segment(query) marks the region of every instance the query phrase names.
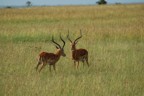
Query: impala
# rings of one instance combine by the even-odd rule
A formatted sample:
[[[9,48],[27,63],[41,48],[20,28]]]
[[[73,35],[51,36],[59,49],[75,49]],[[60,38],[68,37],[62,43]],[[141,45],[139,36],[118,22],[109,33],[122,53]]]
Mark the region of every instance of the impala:
[[[39,73],[45,66],[46,65],[48,64],[51,72],[51,66],[53,66],[53,69],[56,70],[55,67],[56,62],[60,59],[61,56],[65,57],[66,55],[64,52],[64,50],[65,42],[62,38],[60,34],[60,38],[63,43],[63,44],[62,48],[58,43],[54,41],[53,37],[52,35],[52,40],[51,40],[55,45],[57,49],[55,53],[41,52],[39,55],[38,63],[36,67],[36,70],[38,70],[39,65],[42,65],[40,69],[39,68]]]
[[[72,42],[72,41],[69,36],[69,30],[68,33],[67,37],[71,44],[72,58],[74,61],[74,66],[77,67],[77,69],[79,65],[79,61],[83,62],[83,66],[85,61],[89,67],[88,58],[88,51],[85,49],[80,48],[82,49],[76,49],[76,45],[79,39],[82,38],[82,33],[80,29],[80,36],[77,38]],[[78,62],[77,66],[76,66],[76,62]]]

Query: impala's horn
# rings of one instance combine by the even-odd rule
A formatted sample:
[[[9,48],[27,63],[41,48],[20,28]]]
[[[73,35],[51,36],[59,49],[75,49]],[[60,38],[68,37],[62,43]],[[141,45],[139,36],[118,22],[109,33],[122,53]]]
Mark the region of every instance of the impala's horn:
[[[77,43],[78,41],[78,39],[82,38],[82,33],[80,29],[80,36],[77,38],[76,38],[74,42]]]
[[[63,43],[62,49],[63,47],[64,49],[65,43],[65,42],[62,38],[60,33],[60,38]]]
[[[55,42],[53,37],[52,35],[52,40],[51,40],[55,45],[56,43],[56,48],[61,48],[61,46],[57,43]]]
[[[68,40],[72,43],[72,41],[69,36],[69,29],[68,31],[68,35],[67,36]]]

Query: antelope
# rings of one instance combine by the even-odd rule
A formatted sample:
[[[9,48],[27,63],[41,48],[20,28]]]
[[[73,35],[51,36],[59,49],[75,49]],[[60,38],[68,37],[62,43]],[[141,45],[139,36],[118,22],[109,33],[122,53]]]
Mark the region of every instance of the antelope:
[[[77,44],[79,39],[82,38],[82,33],[80,29],[80,36],[77,38],[72,42],[72,41],[69,36],[69,29],[68,32],[67,39],[70,41],[71,45],[72,56],[72,60],[74,60],[74,65],[78,70],[79,62],[80,60],[83,64],[84,67],[84,62],[86,62],[89,67],[88,58],[88,51],[85,49],[81,49],[83,48],[78,49],[76,48],[76,44]],[[78,62],[77,66],[76,67],[76,62]]]
[[[52,43],[54,43],[56,47],[56,49],[57,49],[55,53],[41,52],[39,55],[38,63],[36,67],[36,70],[38,70],[39,65],[43,64],[42,65],[41,68],[39,70],[40,73],[42,69],[48,64],[50,69],[49,69],[51,73],[51,66],[53,66],[53,68],[56,72],[55,65],[62,55],[64,58],[66,55],[64,52],[64,50],[65,42],[62,38],[60,34],[60,38],[63,43],[63,44],[62,48],[56,41],[55,43],[54,39],[52,35],[52,41],[51,39]]]

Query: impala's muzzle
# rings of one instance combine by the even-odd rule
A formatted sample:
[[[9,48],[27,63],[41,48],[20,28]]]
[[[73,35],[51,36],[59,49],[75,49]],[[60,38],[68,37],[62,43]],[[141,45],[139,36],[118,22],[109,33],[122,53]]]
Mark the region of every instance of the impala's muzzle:
[[[67,56],[65,55],[67,54],[62,54],[63,57]]]

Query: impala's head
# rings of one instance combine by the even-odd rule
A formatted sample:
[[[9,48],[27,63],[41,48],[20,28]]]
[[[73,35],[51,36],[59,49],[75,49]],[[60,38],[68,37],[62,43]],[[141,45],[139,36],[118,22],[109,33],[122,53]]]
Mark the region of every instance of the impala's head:
[[[67,37],[71,44],[71,48],[72,52],[74,50],[76,50],[76,45],[78,41],[78,39],[82,38],[82,33],[80,29],[80,36],[73,41],[70,39],[69,35],[69,31],[68,29],[68,33]]]
[[[61,55],[65,57],[66,55],[64,51],[65,42],[62,38],[60,34],[60,38],[63,43],[63,44],[62,48],[58,43],[54,41],[53,37],[52,36],[52,41],[55,45],[57,49],[56,55],[57,54]]]

